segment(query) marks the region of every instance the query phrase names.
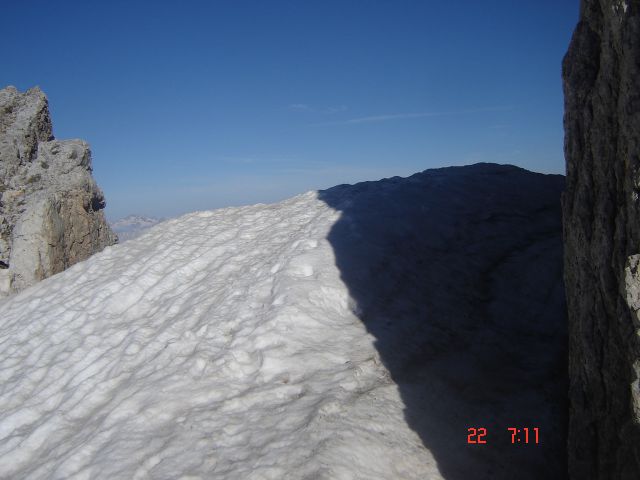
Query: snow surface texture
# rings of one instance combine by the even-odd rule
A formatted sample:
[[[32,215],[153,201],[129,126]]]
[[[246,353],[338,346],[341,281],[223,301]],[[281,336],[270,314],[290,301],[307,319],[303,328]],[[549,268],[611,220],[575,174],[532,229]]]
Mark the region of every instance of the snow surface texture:
[[[346,479],[556,478],[562,467],[561,403],[563,326],[556,205],[562,178],[535,175],[513,167],[485,165],[423,172],[407,179],[392,179],[303,194],[280,203],[194,213],[162,223],[136,239],[112,247],[0,303],[0,478],[113,478]],[[540,427],[543,440],[540,446],[513,446],[502,440],[509,426]],[[467,427],[487,426],[489,445],[467,446]]]
[[[118,220],[110,224],[111,228],[118,236],[119,243],[138,237],[147,230],[164,220],[158,218],[132,214]]]

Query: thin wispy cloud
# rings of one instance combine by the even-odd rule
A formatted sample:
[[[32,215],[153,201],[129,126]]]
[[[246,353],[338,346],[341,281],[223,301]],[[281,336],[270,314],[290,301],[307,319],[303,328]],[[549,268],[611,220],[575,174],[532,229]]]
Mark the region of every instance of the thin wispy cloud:
[[[324,114],[333,114],[343,112],[347,110],[347,106],[343,105],[337,105],[325,107],[317,107],[302,103],[294,103],[296,104],[291,104],[287,107],[290,111],[299,112],[304,112]]]
[[[311,107],[307,104],[297,103],[293,104],[289,104],[287,108],[292,111],[303,112],[307,112],[312,111]]]
[[[230,156],[221,156],[212,158],[215,162],[219,162],[230,165],[270,165],[293,164],[302,160],[300,158],[284,155],[262,155],[246,154],[248,155]]]
[[[512,110],[514,106],[493,106],[480,108],[445,111],[404,113],[376,115],[360,117],[336,121],[322,123],[319,125],[341,125],[356,124],[373,123],[390,121],[408,119],[434,117],[453,116],[470,114],[487,112]]]
[[[321,111],[321,113],[331,114],[343,112],[347,110],[347,107],[344,105],[340,105],[336,106],[332,106],[328,107]]]

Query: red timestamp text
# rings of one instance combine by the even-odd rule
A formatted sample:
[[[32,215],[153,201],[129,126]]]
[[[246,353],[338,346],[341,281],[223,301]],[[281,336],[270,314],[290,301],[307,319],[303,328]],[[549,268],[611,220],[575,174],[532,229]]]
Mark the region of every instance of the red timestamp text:
[[[487,443],[485,438],[487,434],[487,429],[483,427],[476,428],[471,427],[468,428],[467,443],[470,444],[485,444]]]
[[[539,427],[507,427],[507,435],[511,435],[509,439],[512,444],[540,444],[540,431]],[[488,429],[484,427],[469,427],[467,430],[467,444],[487,444]]]

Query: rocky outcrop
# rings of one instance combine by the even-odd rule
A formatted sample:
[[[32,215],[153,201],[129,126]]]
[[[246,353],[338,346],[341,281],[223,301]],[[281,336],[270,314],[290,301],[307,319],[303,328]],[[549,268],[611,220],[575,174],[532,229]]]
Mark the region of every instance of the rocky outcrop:
[[[88,144],[81,140],[54,140],[47,99],[43,92],[37,87],[20,94],[14,87],[0,89],[0,295],[20,290],[42,279],[59,272],[113,243],[117,240],[106,221],[102,210],[105,206],[104,196],[92,177],[91,156]]]
[[[640,478],[640,324],[638,313],[640,306],[640,276],[638,267],[640,250],[640,213],[638,195],[640,187],[640,2],[636,0],[582,0],[580,20],[563,63],[565,103],[565,152],[567,167],[567,186],[563,201],[565,248],[565,278],[569,318],[570,413],[568,446],[570,477],[577,479]]]

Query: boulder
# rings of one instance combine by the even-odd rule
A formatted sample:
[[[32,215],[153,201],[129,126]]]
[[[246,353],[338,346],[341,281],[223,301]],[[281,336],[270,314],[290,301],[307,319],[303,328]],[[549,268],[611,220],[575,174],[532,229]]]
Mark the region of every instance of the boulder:
[[[0,272],[0,295],[21,290],[44,278],[59,272],[116,242],[117,238],[106,222],[103,211],[106,203],[103,194],[92,177],[91,154],[88,144],[81,140],[56,140],[53,136],[47,98],[37,86],[22,94],[11,86],[0,90],[0,262],[4,267]]]

